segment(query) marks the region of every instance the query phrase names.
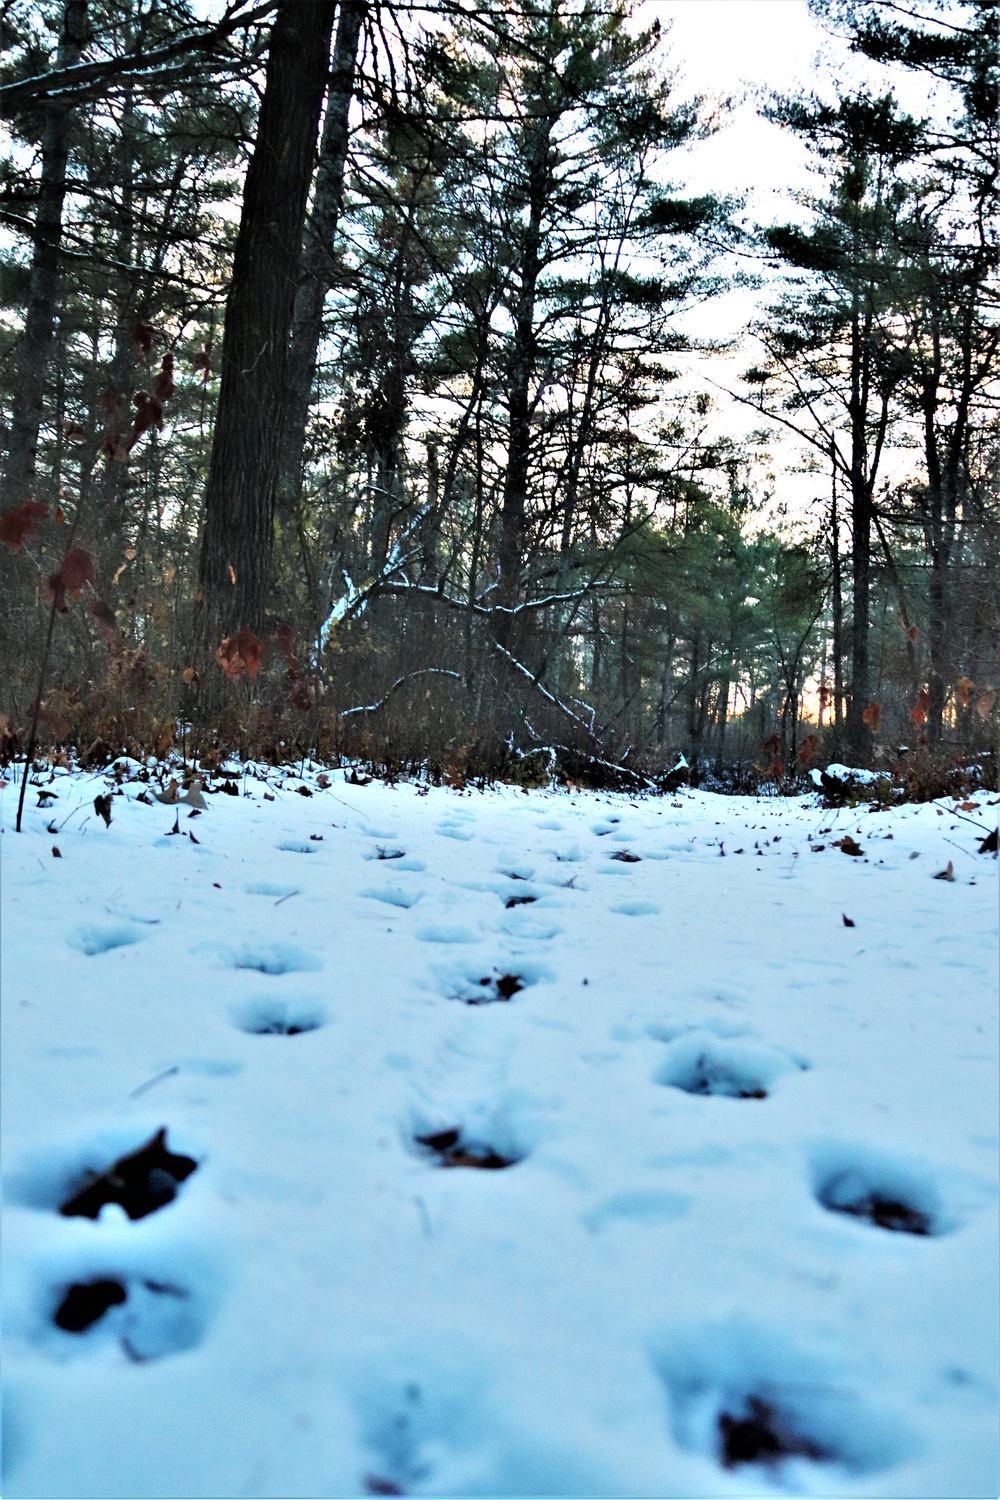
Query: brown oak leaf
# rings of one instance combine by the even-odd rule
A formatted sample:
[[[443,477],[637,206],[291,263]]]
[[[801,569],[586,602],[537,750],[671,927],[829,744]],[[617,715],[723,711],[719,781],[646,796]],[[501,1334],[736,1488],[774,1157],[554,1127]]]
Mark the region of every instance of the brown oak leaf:
[[[0,539],[11,551],[19,551],[27,538],[34,534],[34,519],[48,516],[48,507],[32,500],[6,512],[0,519]]]
[[[96,573],[94,561],[90,553],[82,547],[72,547],[66,554],[58,571],[49,578],[46,598],[55,602],[57,610],[64,613],[68,612],[67,596],[74,599],[79,597],[85,583],[95,579]]]

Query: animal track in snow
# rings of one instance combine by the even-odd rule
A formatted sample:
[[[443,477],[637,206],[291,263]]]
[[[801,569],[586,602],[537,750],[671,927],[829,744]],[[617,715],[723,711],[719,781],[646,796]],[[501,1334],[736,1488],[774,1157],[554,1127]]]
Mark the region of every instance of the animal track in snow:
[[[286,997],[277,995],[252,998],[234,1007],[232,1012],[233,1022],[239,1029],[253,1035],[272,1035],[292,1036],[319,1029],[327,1022],[327,1012],[319,1002],[306,997]]]
[[[666,1061],[657,1072],[655,1081],[694,1095],[711,1095],[742,1099],[762,1099],[767,1097],[773,1084],[781,1075],[795,1070],[797,1064],[782,1052],[746,1038],[724,1038],[706,1029],[687,1032],[671,1043]]]
[[[488,967],[472,962],[459,966],[435,967],[435,974],[448,997],[473,1006],[508,1000],[530,986],[550,977],[549,972],[536,964],[522,961],[518,959]]]
[[[865,1221],[884,1230],[920,1236],[940,1235],[958,1226],[954,1217],[945,1211],[939,1188],[931,1171],[919,1163],[859,1145],[852,1147],[828,1143],[813,1148],[811,1159],[812,1188],[817,1201],[829,1211]]]
[[[95,956],[122,947],[134,945],[142,941],[146,934],[137,929],[133,924],[86,924],[79,927],[66,938],[69,944],[87,956]]]
[[[126,1356],[134,1363],[144,1363],[194,1347],[201,1339],[205,1325],[205,1311],[200,1299],[188,1288],[173,1281],[111,1271],[54,1287],[52,1294],[51,1323],[69,1338],[83,1340],[86,1347],[95,1340],[116,1339]]]
[[[905,1457],[915,1444],[912,1436],[897,1418],[866,1400],[859,1391],[856,1371],[832,1369],[768,1331],[735,1317],[697,1333],[689,1331],[675,1335],[654,1352],[653,1361],[667,1389],[673,1435],[679,1446],[715,1459],[723,1469],[760,1465],[770,1476],[767,1482],[799,1492],[800,1486],[789,1472],[803,1463],[829,1465],[859,1475],[886,1470]]]
[[[285,943],[274,943],[256,946],[246,945],[232,952],[230,961],[233,968],[251,970],[269,975],[281,975],[285,973],[319,971],[323,965],[319,959],[305,950]]]
[[[167,1127],[161,1127],[149,1140],[100,1171],[89,1170],[85,1178],[59,1206],[60,1216],[97,1219],[105,1205],[113,1203],[122,1207],[130,1220],[138,1220],[164,1207],[175,1199],[180,1184],[196,1171],[198,1164],[195,1159],[167,1149]]]
[[[520,1155],[504,1154],[485,1141],[467,1136],[461,1127],[451,1127],[414,1136],[415,1142],[428,1157],[435,1158],[440,1166],[446,1168],[462,1167],[487,1170],[498,1170],[514,1165],[524,1158]]]

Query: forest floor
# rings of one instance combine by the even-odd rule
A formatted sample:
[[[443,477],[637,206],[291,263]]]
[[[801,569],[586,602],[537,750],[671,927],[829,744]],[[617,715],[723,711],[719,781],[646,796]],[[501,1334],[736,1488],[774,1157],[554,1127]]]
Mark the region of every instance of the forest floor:
[[[24,834],[13,834],[17,786],[3,791],[6,1496],[544,1496],[995,1496],[997,1492],[997,862],[977,849],[996,804],[825,811],[817,799],[726,798],[690,790],[662,798],[500,788],[485,792],[346,782],[342,772],[249,771],[198,815],[152,802],[132,763],[103,823],[92,805],[114,778],[66,771],[30,793]]]

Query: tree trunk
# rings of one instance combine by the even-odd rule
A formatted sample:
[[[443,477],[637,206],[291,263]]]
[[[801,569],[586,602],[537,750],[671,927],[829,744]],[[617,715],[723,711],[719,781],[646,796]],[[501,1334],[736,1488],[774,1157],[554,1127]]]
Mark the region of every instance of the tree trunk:
[[[277,489],[277,508],[282,518],[294,515],[300,501],[304,463],[304,445],[320,338],[324,303],[332,282],[332,249],[342,207],[344,177],[349,135],[349,111],[354,92],[355,72],[362,24],[369,7],[367,0],[341,0],[313,202],[306,229],[302,254],[301,279],[295,299],[294,332],[290,350],[284,423]]]
[[[870,749],[870,732],[862,717],[869,698],[870,554],[871,514],[871,477],[868,473],[866,419],[868,403],[867,371],[870,337],[868,322],[856,313],[852,325],[851,466],[852,592],[851,645],[851,688],[848,706],[846,737],[849,753],[856,761],[867,762]]]
[[[30,498],[35,481],[38,439],[45,397],[46,376],[52,340],[54,316],[58,287],[63,205],[65,196],[71,105],[57,95],[46,102],[42,135],[42,164],[27,311],[19,345],[17,375],[13,385],[13,404],[6,473],[6,503],[17,506]],[[57,70],[77,65],[89,36],[87,0],[67,0],[55,66]]]
[[[335,0],[281,0],[271,34],[264,94],[253,157],[248,169],[225,318],[218,407],[206,494],[206,516],[199,570],[201,601],[199,628],[202,650],[210,656],[220,638],[242,628],[260,631],[264,621],[273,555],[275,494],[281,445],[281,417],[287,397],[288,352],[294,314],[303,228],[326,78]]]
[[[837,485],[837,454],[834,446],[832,457],[831,544],[832,582],[832,611],[833,691],[834,721],[836,747],[839,751],[843,733],[843,704],[844,696],[843,673],[843,603]]]
[[[514,332],[508,378],[508,437],[499,547],[499,603],[509,608],[517,603],[525,545],[526,511],[530,452],[530,389],[536,358],[535,307],[538,277],[541,269],[541,231],[549,181],[548,125],[535,124],[528,143],[527,219],[520,248],[519,269],[520,282],[514,312]],[[510,617],[501,617],[500,639],[506,644],[512,634]]]

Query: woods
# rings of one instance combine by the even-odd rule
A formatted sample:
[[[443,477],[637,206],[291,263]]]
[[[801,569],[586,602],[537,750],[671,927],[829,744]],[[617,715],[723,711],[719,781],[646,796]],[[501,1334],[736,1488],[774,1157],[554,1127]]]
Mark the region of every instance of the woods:
[[[4,12],[7,51],[0,86],[10,145],[0,185],[0,398],[4,431],[0,720],[7,754],[26,744],[33,721],[54,752],[159,754],[190,731],[202,756],[232,747],[259,756],[350,755],[387,769],[428,764],[445,776],[549,774],[652,784],[685,756],[695,780],[789,786],[813,763],[962,765],[996,747],[1000,679],[997,246],[998,12],[987,0],[903,12],[886,0],[812,0],[812,9],[864,62],[870,82],[847,90],[830,71],[815,94],[761,99],[764,116],[808,146],[813,178],[783,222],[759,223],[733,195],[685,190],[686,158],[726,117],[689,92],[668,32],[608,0],[550,0],[471,12],[448,0],[417,9],[363,0],[287,0],[196,9],[184,0],[13,2]],[[718,340],[707,315],[739,286],[755,292],[756,315]],[[816,487],[812,505],[784,503],[785,476],[805,467]],[[895,81],[926,83],[926,114],[905,111]],[[68,546],[86,554],[78,589],[57,584]]]

